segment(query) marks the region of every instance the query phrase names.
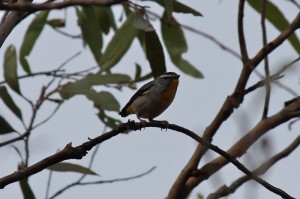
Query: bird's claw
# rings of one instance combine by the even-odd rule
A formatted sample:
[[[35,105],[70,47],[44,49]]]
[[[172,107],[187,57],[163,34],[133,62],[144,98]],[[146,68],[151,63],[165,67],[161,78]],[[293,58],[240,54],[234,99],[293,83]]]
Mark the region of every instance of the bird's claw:
[[[166,127],[164,128],[162,126],[161,131],[164,129],[165,129],[166,132],[169,126],[169,122],[165,120],[164,120],[160,122]]]

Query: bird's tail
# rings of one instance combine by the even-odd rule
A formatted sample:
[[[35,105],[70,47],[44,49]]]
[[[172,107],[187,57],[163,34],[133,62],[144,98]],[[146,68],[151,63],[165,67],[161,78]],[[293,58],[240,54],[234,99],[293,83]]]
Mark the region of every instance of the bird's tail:
[[[127,110],[123,109],[119,112],[119,115],[121,115],[121,117],[125,117],[129,115],[126,111]]]

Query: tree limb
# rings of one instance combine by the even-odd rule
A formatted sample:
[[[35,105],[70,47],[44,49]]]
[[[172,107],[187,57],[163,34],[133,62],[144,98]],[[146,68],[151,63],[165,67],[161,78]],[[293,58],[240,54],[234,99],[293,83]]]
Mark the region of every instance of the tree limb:
[[[125,2],[128,0],[70,0],[66,1],[56,2],[51,1],[43,3],[31,3],[27,2],[9,3],[4,3],[0,4],[0,10],[11,10],[27,12],[35,12],[44,10],[48,10],[61,9],[73,6],[109,6],[121,3],[121,2]]]
[[[280,160],[286,157],[292,153],[300,144],[300,136],[298,136],[290,145],[280,152],[270,158],[261,164],[259,167],[251,172],[257,175],[261,175],[263,174]],[[246,182],[250,180],[252,180],[246,175],[244,175],[236,180],[229,186],[224,185],[221,187],[215,192],[211,194],[206,198],[209,199],[214,199],[227,196],[228,195],[235,192],[238,188]]]
[[[276,38],[261,49],[254,58],[246,62],[243,57],[243,68],[238,81],[235,88],[234,92],[229,96],[226,99],[218,113],[209,126],[205,129],[203,138],[210,142],[217,131],[223,123],[243,101],[243,98],[245,94],[245,87],[252,72],[263,59],[271,52],[275,49],[291,35],[296,29],[300,27],[300,12],[288,27]],[[195,170],[201,159],[207,149],[201,145],[198,146],[194,153],[175,181],[169,192],[168,199],[179,199],[186,198],[195,186],[196,186],[200,183],[194,180],[193,176],[191,175],[193,170]],[[239,17],[243,17],[243,14],[239,14]],[[240,10],[242,7],[240,3]],[[243,40],[241,36],[240,40]]]
[[[90,150],[98,144],[103,142],[119,134],[128,130],[140,130],[147,127],[154,127],[165,128],[165,122],[156,121],[148,122],[141,122],[135,123],[134,121],[130,121],[127,123],[120,124],[117,128],[112,130],[86,142],[81,145],[73,148],[71,143],[67,145],[63,150],[55,154],[44,159],[33,165],[13,173],[0,179],[0,188],[3,188],[7,185],[28,177],[43,170],[44,169],[56,163],[61,162],[68,159],[80,159],[84,157],[87,153]],[[246,174],[252,179],[256,181],[271,191],[285,198],[293,198],[286,193],[280,189],[275,187],[258,177],[252,173],[233,156],[227,153],[216,146],[206,141],[199,136],[193,132],[189,130],[174,124],[169,124],[168,128],[182,133],[192,138],[204,146],[208,148],[221,155],[225,159],[230,162],[234,165],[240,170]],[[296,104],[300,106],[300,100],[299,100],[282,109],[287,112]],[[273,124],[267,127],[273,128],[273,125],[279,125],[282,120],[288,120],[285,116],[284,118],[277,118],[277,123]],[[280,116],[275,115],[275,118]],[[283,117],[281,113],[279,115]]]

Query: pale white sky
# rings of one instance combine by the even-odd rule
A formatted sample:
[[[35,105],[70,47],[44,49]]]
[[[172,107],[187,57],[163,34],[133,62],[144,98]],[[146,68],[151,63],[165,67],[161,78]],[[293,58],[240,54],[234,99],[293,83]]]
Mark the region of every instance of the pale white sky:
[[[93,168],[101,177],[89,177],[90,180],[105,180],[133,176],[144,172],[156,165],[156,170],[142,178],[129,181],[109,184],[79,187],[73,188],[58,197],[62,199],[68,198],[111,199],[121,198],[130,199],[161,199],[165,197],[175,179],[194,151],[197,143],[182,134],[170,131],[165,132],[155,128],[150,128],[145,130],[117,136],[102,144],[96,158]],[[194,131],[201,135],[206,126],[210,123],[226,98],[233,90],[242,67],[240,61],[205,38],[190,32],[185,32],[189,50],[184,56],[204,74],[205,79],[195,79],[180,72],[170,61],[166,52],[166,57],[168,70],[179,73],[181,77],[176,97],[173,103],[158,119],[166,120]],[[103,125],[95,115],[96,111],[91,102],[87,101],[85,97],[77,96],[66,102],[51,121],[34,131],[31,140],[31,156],[30,163],[32,164],[56,152],[70,142],[75,146],[87,141],[87,137],[94,137],[102,133]],[[202,13],[205,17],[195,17],[191,15],[175,14],[176,18],[182,23],[210,34],[227,46],[239,53],[236,22],[238,1],[193,1],[189,0],[184,2]],[[55,68],[68,58],[82,49],[82,41],[66,38],[56,33],[47,27],[39,39],[29,58],[30,63],[33,71],[43,71]],[[212,142],[222,149],[226,150],[237,140],[259,121],[261,117],[264,98],[264,88],[248,95],[239,109],[235,111],[230,119],[224,123]],[[296,198],[300,198],[300,192],[298,187],[299,148],[294,153],[270,169],[263,178],[275,186],[279,187]],[[199,186],[194,190],[190,198],[195,199],[198,192],[206,196],[224,183],[228,184],[243,174],[233,166],[228,165],[210,179]],[[247,45],[250,55],[254,55],[261,47],[260,16],[247,5],[245,13],[245,26]],[[137,41],[135,41],[129,52],[113,71],[118,72],[125,72],[130,75],[134,76],[134,63],[142,64],[144,74],[149,71],[148,65]],[[287,131],[287,124],[275,129],[267,135],[274,150],[269,156],[283,149],[298,135],[298,122],[291,131]],[[245,198],[280,198],[264,188],[254,183],[246,183],[233,195],[229,197],[234,199]],[[279,67],[298,57],[290,43],[286,42],[270,56],[270,64],[272,73]],[[0,166],[0,176],[7,175],[15,170],[20,159],[12,147],[0,148],[0,157],[3,157]],[[16,27],[4,44],[0,53],[0,62],[3,62],[3,55],[7,46],[12,43],[19,49],[25,31],[33,17],[29,17]],[[48,171],[44,171],[30,177],[30,184],[37,198],[44,198]],[[293,97],[286,92],[274,86],[270,107],[270,114],[277,112],[282,108],[285,101]],[[96,65],[87,48],[80,56],[69,63],[68,68],[75,71]],[[20,84],[22,92],[35,99],[40,88],[39,82],[44,82],[43,78],[22,80]],[[50,192],[53,193],[58,189],[80,176],[70,173],[54,173]],[[261,146],[257,144],[244,155],[252,159],[240,158],[241,162],[248,163],[252,167],[267,158],[257,150]],[[299,93],[299,67],[295,66],[291,72],[287,72],[280,81],[293,88]],[[0,198],[22,198],[19,186],[15,183],[6,187],[0,194]],[[289,1],[271,1],[279,4],[290,21],[299,11]],[[112,91],[123,107],[135,91],[124,88],[123,92]],[[74,9],[68,9],[67,13],[70,24],[67,24],[68,32],[75,34],[79,33],[74,18]],[[268,23],[268,40],[272,39],[278,35],[278,31]],[[18,99],[24,115],[31,110],[22,100]],[[87,166],[91,153],[80,161],[68,161]],[[7,116],[11,122],[16,120],[7,110],[1,108],[1,114]],[[41,119],[47,116],[52,106],[43,108],[40,114]],[[161,13],[162,9],[154,4],[146,2],[154,12]],[[217,156],[211,151],[200,165]],[[63,16],[63,11],[54,11],[50,17]],[[248,84],[251,85],[260,79],[254,74]],[[154,28],[160,33],[160,26],[158,21],[153,21]],[[117,18],[121,9],[118,5],[113,8]],[[24,145],[20,142],[14,145],[22,149]],[[15,122],[16,128],[21,129],[21,124]],[[119,118],[125,122],[129,118]],[[120,117],[115,113],[111,113],[116,117]],[[0,73],[1,77],[3,72],[1,67]],[[258,68],[262,72],[262,65]],[[0,107],[4,107],[1,101]],[[130,119],[136,119],[133,115]]]

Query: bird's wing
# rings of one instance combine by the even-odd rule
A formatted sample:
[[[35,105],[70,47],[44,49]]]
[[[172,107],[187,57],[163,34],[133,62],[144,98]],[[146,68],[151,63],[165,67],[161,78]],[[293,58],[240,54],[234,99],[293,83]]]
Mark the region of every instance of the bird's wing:
[[[141,87],[131,98],[127,104],[131,104],[137,97],[142,96],[148,93],[150,89],[153,85],[153,81],[151,81]]]
[[[126,113],[127,108],[131,105],[133,101],[139,97],[147,94],[152,86],[153,86],[153,81],[151,81],[149,82],[144,85],[133,95],[129,101],[124,107],[120,113],[121,115],[125,113]]]

